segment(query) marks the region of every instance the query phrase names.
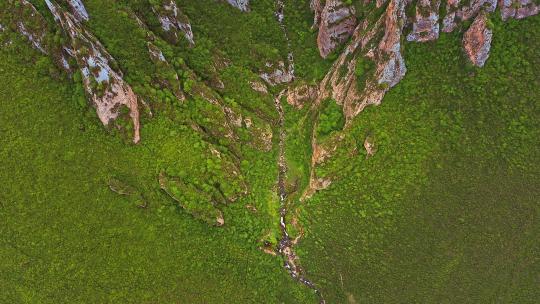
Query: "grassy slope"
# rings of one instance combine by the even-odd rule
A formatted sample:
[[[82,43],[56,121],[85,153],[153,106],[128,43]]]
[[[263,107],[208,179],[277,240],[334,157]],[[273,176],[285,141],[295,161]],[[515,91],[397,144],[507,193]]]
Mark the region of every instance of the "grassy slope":
[[[537,288],[539,247],[537,243],[540,188],[540,154],[539,71],[540,57],[537,51],[540,46],[540,18],[533,17],[526,20],[503,23],[497,21],[491,57],[483,69],[468,68],[460,47],[460,34],[443,35],[438,42],[425,44],[408,44],[405,53],[409,70],[404,80],[388,94],[381,106],[369,108],[359,116],[348,135],[359,149],[366,135],[372,133],[380,149],[374,157],[366,160],[364,152],[354,158],[344,155],[327,166],[339,171],[342,179],[307,202],[304,221],[308,229],[307,237],[299,247],[303,263],[312,279],[319,284],[330,303],[533,303],[540,295]]]
[[[254,241],[260,234],[249,236],[252,241],[246,241],[246,221],[244,202],[232,205],[225,218],[235,218],[227,228],[219,229],[208,227],[177,208],[157,187],[156,176],[161,166],[172,158],[181,159],[194,143],[180,129],[175,134],[164,116],[146,123],[143,133],[146,142],[138,146],[126,144],[116,137],[106,134],[89,108],[86,115],[71,98],[72,88],[69,83],[43,76],[33,61],[40,57],[21,40],[0,52],[0,241],[0,303],[255,303],[270,302],[303,303],[313,299],[309,291],[295,283],[281,268],[279,259],[262,254]],[[111,176],[120,176],[145,193],[151,203],[148,211],[136,208],[135,203],[108,190],[107,181]]]
[[[435,44],[409,44],[406,51],[409,73],[403,82],[389,93],[381,107],[366,109],[348,134],[350,142],[360,147],[366,134],[373,134],[380,149],[376,156],[366,161],[363,154],[351,158],[345,153],[328,166],[343,172],[343,179],[308,201],[304,219],[309,233],[299,249],[310,277],[321,286],[330,303],[341,303],[353,298],[358,302],[492,302],[500,295],[504,302],[524,302],[532,297],[535,254],[533,217],[538,215],[538,107],[538,59],[539,34],[530,29],[539,27],[539,18],[532,18],[497,26],[492,57],[484,69],[465,69],[458,36],[446,35]],[[22,43],[0,53],[0,259],[0,302],[17,303],[132,302],[221,303],[298,303],[314,301],[307,290],[290,280],[278,261],[257,251],[258,240],[276,222],[276,199],[271,192],[275,179],[275,153],[245,152],[250,163],[245,175],[255,192],[225,209],[226,228],[212,229],[188,216],[157,189],[156,174],[163,168],[196,164],[202,160],[187,153],[201,140],[162,113],[143,121],[143,143],[135,148],[102,131],[91,109],[82,110],[72,99],[72,85],[39,75],[39,69],[22,59],[37,55]],[[226,52],[234,65],[222,75],[227,87],[224,93],[246,106],[260,107],[268,99],[264,112],[272,115],[271,98],[257,99],[245,84],[268,58],[275,60],[286,55],[285,43],[273,16],[273,1],[258,1],[249,15],[210,0],[178,3],[191,17],[198,46],[190,50],[177,47],[166,53],[172,59],[181,57],[196,70],[207,70],[210,56],[216,47]],[[88,25],[118,61],[132,85],[143,85],[146,76],[157,72],[148,59],[144,37],[133,21],[118,13],[122,6],[142,2],[85,0],[93,19]],[[307,31],[311,23],[307,2],[287,0],[286,21],[296,57],[297,74],[309,82],[321,78],[331,62],[319,60],[314,41],[316,33]],[[286,105],[288,137],[287,150],[291,182],[298,178],[300,188],[305,185],[308,172],[310,123],[304,119],[305,111],[299,112]],[[144,191],[151,203],[149,210],[139,210],[132,201],[109,192],[105,183],[114,175]],[[244,206],[249,202],[260,210],[255,217]],[[16,56],[12,51],[16,48],[26,50]]]

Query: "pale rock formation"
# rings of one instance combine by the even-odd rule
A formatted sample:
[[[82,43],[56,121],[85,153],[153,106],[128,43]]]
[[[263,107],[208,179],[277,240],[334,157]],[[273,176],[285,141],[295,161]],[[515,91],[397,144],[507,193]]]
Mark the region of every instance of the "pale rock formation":
[[[308,186],[304,191],[302,195],[301,200],[309,199],[316,191],[325,189],[331,185],[332,181],[329,177],[319,177],[314,169],[317,166],[323,164],[325,160],[333,156],[344,137],[342,133],[336,136],[335,136],[330,140],[325,142],[324,144],[318,143],[314,132],[312,138],[312,148],[311,167],[310,178]]]
[[[73,15],[79,22],[86,21],[90,20],[89,19],[89,15],[82,1],[83,0],[66,0],[67,4],[68,4]]]
[[[474,18],[481,11],[488,13],[494,12],[497,6],[497,0],[471,0],[469,6],[464,6],[458,11],[456,15],[462,21],[468,20]]]
[[[520,19],[534,15],[538,14],[540,11],[540,4],[531,0],[499,0],[499,4],[501,12],[502,18],[504,20],[511,18]]]
[[[442,32],[452,32],[457,26],[458,21],[465,21],[475,17],[481,11],[488,13],[494,12],[497,6],[497,0],[471,0],[468,5],[464,6],[460,0],[448,0],[446,8],[447,13],[443,20],[443,25]]]
[[[176,72],[167,60],[160,49],[156,45],[151,42],[147,42],[149,54],[151,61],[159,68],[174,76],[171,78],[163,77],[160,73],[157,77],[160,84],[170,89],[178,100],[183,101],[185,100],[185,96],[182,90],[178,74]]]
[[[376,148],[372,137],[368,136],[364,141],[363,145],[366,151],[366,158],[368,158],[374,155],[376,151]]]
[[[69,73],[72,71],[67,59],[69,55],[67,51],[60,46],[52,42],[52,36],[54,33],[50,32],[47,21],[37,10],[31,3],[25,0],[16,0],[12,9],[12,29],[26,37],[34,48],[44,54],[50,56],[58,67]],[[7,41],[6,45],[11,44],[11,41]]]
[[[320,1],[314,0],[311,4],[312,9],[315,11],[315,21],[319,27],[319,31],[317,41],[321,57],[325,58],[332,52],[349,38],[353,32],[357,24],[354,7],[349,5],[344,4],[342,0],[327,0],[321,11],[321,6]]]
[[[156,45],[150,42],[148,42],[147,45],[150,57],[153,62],[158,62],[167,63],[167,61],[162,52]]]
[[[313,21],[312,29],[314,29],[318,28],[321,22],[321,15],[324,7],[320,0],[311,0],[310,5],[311,10],[314,12],[314,23]]]
[[[483,66],[488,58],[493,34],[491,29],[486,26],[488,21],[486,15],[482,13],[483,14],[478,15],[470,27],[465,33],[463,39],[464,50],[469,58],[473,64],[479,67]]]
[[[45,54],[49,53],[45,44],[45,37],[47,34],[47,22],[43,17],[31,3],[25,0],[18,0],[19,5],[16,9],[15,14],[17,19],[16,22],[16,30],[28,39],[34,48]]]
[[[459,8],[458,5],[459,7],[460,0],[448,0],[446,5],[446,9],[447,13],[442,22],[442,31],[445,32],[452,32],[455,28],[457,25],[455,20],[456,18],[456,14]]]
[[[282,60],[277,63],[277,67],[274,67],[274,64],[270,63],[271,62],[266,63],[266,68],[271,71],[261,73],[260,77],[264,80],[270,85],[273,86],[279,84],[292,82],[294,79],[294,66],[291,62],[286,66]]]
[[[227,0],[227,2],[231,5],[244,12],[250,11],[249,10],[249,0]]]
[[[413,24],[413,31],[407,36],[407,40],[410,41],[424,42],[438,39],[439,35],[439,14],[440,0],[431,1],[429,0],[421,0],[417,2],[415,20]]]
[[[161,6],[157,8],[156,7],[152,7],[153,12],[155,13],[159,20],[161,24],[162,28],[166,35],[165,38],[176,45],[180,40],[179,34],[182,34],[188,42],[191,47],[195,44],[194,37],[192,30],[191,25],[187,16],[180,11],[177,6],[175,1],[171,0],[163,0]]]
[[[71,41],[71,45],[70,54],[75,58],[80,69],[85,90],[95,108],[99,118],[104,125],[107,126],[119,117],[122,107],[126,107],[129,111],[129,116],[133,124],[133,142],[136,143],[140,141],[140,132],[139,115],[137,97],[129,85],[123,80],[121,72],[112,68],[111,65],[116,65],[114,59],[97,39],[81,25],[71,13],[66,12],[52,0],[45,0],[48,6],[55,19],[61,26],[64,31]]]
[[[257,81],[250,81],[249,83],[252,89],[255,91],[260,92],[258,93],[268,94],[268,89],[264,83]]]
[[[330,97],[343,105],[344,115],[348,121],[362,111],[367,105],[380,103],[387,90],[397,84],[404,76],[406,72],[405,62],[401,54],[401,39],[405,17],[404,8],[405,1],[399,0],[391,0],[385,12],[370,30],[367,20],[356,28],[351,43],[338,58],[321,83],[319,89],[319,97],[314,105],[318,105],[323,100]],[[374,70],[364,72],[369,74],[364,84],[357,85],[356,65],[368,60],[373,62],[375,66]]]

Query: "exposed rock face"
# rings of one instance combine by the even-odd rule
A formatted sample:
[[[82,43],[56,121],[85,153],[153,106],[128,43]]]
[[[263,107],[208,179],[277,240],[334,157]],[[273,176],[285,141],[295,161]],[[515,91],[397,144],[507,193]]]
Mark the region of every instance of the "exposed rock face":
[[[379,104],[387,91],[401,80],[406,72],[405,62],[401,54],[401,41],[404,35],[404,25],[412,25],[412,31],[406,36],[407,40],[421,42],[435,40],[439,37],[439,31],[450,32],[457,28],[460,22],[474,19],[473,23],[464,35],[463,44],[465,52],[474,65],[482,67],[488,59],[493,33],[489,26],[488,14],[495,12],[497,0],[473,0],[469,1],[451,0],[446,1],[446,13],[442,21],[442,29],[440,29],[439,16],[441,1],[419,0],[415,2],[408,0],[376,0],[376,7],[380,8],[388,2],[383,15],[379,18],[375,9],[368,13],[367,17],[353,31],[352,40],[336,60],[332,67],[319,85],[318,95],[311,109],[316,111],[320,103],[327,98],[332,98],[342,105],[347,127],[351,120],[356,116],[368,105]],[[316,176],[314,168],[323,163],[326,158],[332,157],[334,148],[343,144],[338,140],[319,142],[314,131],[312,140],[313,152],[310,184],[303,197],[307,197],[317,190],[326,187],[331,179]],[[540,5],[532,0],[499,0],[503,20],[510,18],[519,19],[539,13]],[[311,0],[311,8],[314,12],[314,23],[321,26],[329,16],[324,13],[323,1]],[[406,20],[405,7],[416,4],[414,20]],[[369,155],[374,151],[370,141],[365,141],[365,147]],[[295,104],[294,94],[290,101]],[[327,0],[326,5],[334,2]],[[378,20],[373,23],[368,20]]]
[[[163,30],[165,34],[165,38],[170,42],[175,44],[180,41],[180,34],[183,35],[190,45],[191,46],[195,45],[194,37],[189,20],[178,8],[176,4],[173,0],[162,0],[162,5],[158,7],[153,6],[152,9],[157,16],[161,24]]]
[[[267,94],[268,94],[268,90],[265,84],[261,82],[255,81],[250,81],[249,83],[252,89],[260,93]]]
[[[14,12],[17,18],[16,23],[16,30],[28,39],[35,48],[45,54],[49,53],[45,44],[45,37],[47,33],[47,22],[31,3],[25,0],[19,0],[18,3],[20,3]]]
[[[492,30],[487,27],[487,18],[485,14],[479,14],[476,18],[470,27],[464,35],[463,39],[463,43],[466,54],[474,65],[481,67],[484,65],[489,55],[493,32],[492,34]]]
[[[368,158],[374,155],[376,151],[376,148],[373,140],[374,139],[369,136],[364,140],[364,144],[363,144],[366,151],[366,158]]]
[[[266,68],[270,71],[265,72],[260,75],[262,79],[266,81],[269,85],[273,86],[279,84],[292,82],[294,79],[294,65],[290,62],[286,67],[285,62],[281,61],[277,63],[277,67],[274,67],[274,64],[270,63],[270,62],[266,64]]]
[[[54,33],[50,32],[47,21],[45,19],[36,9],[31,3],[25,0],[17,0],[11,10],[13,19],[11,23],[12,29],[25,36],[34,48],[42,53],[51,57],[58,67],[68,72],[72,71],[67,59],[69,55],[66,50],[63,49],[61,45],[54,43],[52,37]],[[4,13],[0,12],[0,16]]]
[[[227,0],[228,3],[233,6],[244,12],[249,11],[249,0]]]
[[[289,89],[287,95],[287,103],[299,109],[303,108],[306,102],[313,101],[318,97],[318,91],[317,87],[304,84],[293,89]]]
[[[440,0],[433,1],[427,0],[421,0],[417,2],[416,11],[416,15],[415,20],[413,24],[413,31],[407,37],[407,41],[412,41],[423,42],[438,39],[439,35],[439,14]]]
[[[460,20],[468,20],[475,17],[481,10],[487,13],[490,13],[495,11],[497,4],[497,0],[472,0],[468,6],[464,6],[458,11],[457,16]]]
[[[488,13],[494,12],[496,8],[497,4],[497,0],[472,0],[466,5],[462,5],[462,2],[459,0],[448,0],[446,8],[447,13],[443,20],[443,25],[442,32],[452,32],[456,28],[458,21],[465,21],[475,17],[480,11],[484,11]]]
[[[454,30],[457,25],[455,21],[458,8],[458,7],[460,0],[448,0],[447,2],[446,9],[447,13],[442,22],[442,31],[445,32],[450,32]]]
[[[521,19],[530,16],[538,14],[540,11],[540,4],[536,3],[532,0],[499,0],[499,4],[503,21],[510,18]]]
[[[385,12],[372,28],[368,30],[369,25],[367,21],[358,26],[355,30],[352,41],[342,54],[338,58],[320,85],[319,97],[316,105],[326,98],[331,97],[343,106],[344,113],[347,121],[354,117],[370,104],[379,104],[387,90],[395,85],[402,79],[406,72],[405,63],[401,54],[401,39],[405,17],[404,12],[405,1],[399,0],[391,0]],[[358,65],[363,65],[370,62],[372,67],[360,73]]]
[[[304,191],[301,198],[302,200],[310,198],[315,192],[321,190],[325,189],[331,185],[332,181],[329,177],[319,177],[314,169],[316,167],[322,164],[327,159],[331,157],[336,151],[343,137],[341,134],[324,143],[317,143],[317,139],[314,132],[313,134],[312,139],[312,148],[311,167],[310,178],[308,186]]]
[[[420,0],[416,2],[405,0],[390,0],[383,15],[373,24],[369,24],[368,17],[354,29],[351,43],[345,48],[323,80],[320,85],[318,99],[315,105],[325,98],[332,98],[342,105],[346,119],[353,118],[369,104],[379,104],[388,89],[397,84],[404,76],[406,72],[405,62],[400,52],[404,26],[408,21],[404,12],[406,5],[416,5],[415,17],[412,23],[412,32],[407,35],[407,40],[420,42],[434,40],[439,37],[439,12],[441,1]],[[488,21],[486,15],[495,11],[497,4],[497,0],[473,0],[465,3],[460,0],[448,0],[446,6],[447,13],[442,21],[442,31],[449,32],[454,30],[460,22],[480,16],[467,33],[464,42],[465,50],[475,65],[482,66],[488,57],[493,32],[487,28]],[[311,8],[315,14],[315,23],[320,24],[320,35],[325,32],[325,24],[336,25],[351,12],[345,14],[346,7],[339,1],[326,1],[324,8],[321,0],[311,0]],[[500,0],[502,18],[522,18],[538,13],[540,5],[534,4],[532,0]],[[325,40],[318,39],[322,55],[326,54],[327,46],[332,44],[320,43]],[[377,1],[376,6],[380,7],[388,1]]]
[[[346,41],[352,34],[357,24],[354,8],[355,7],[344,4],[341,0],[327,0],[321,11],[321,5],[319,0],[315,0],[311,2],[311,6],[315,13],[315,21],[319,26],[319,31],[317,40],[320,54],[324,59],[340,45]]]
[[[114,59],[101,44],[92,34],[85,30],[73,15],[65,11],[52,0],[45,0],[56,21],[60,24],[62,28],[71,41],[69,52],[71,56],[75,58],[81,71],[83,84],[86,92],[96,109],[98,116],[102,123],[106,126],[119,117],[122,111],[122,107],[126,107],[133,125],[133,142],[137,143],[140,139],[139,113],[138,108],[137,97],[131,88],[122,78],[122,74],[111,67],[111,65],[116,65]]]
[[[66,0],[68,4],[70,7],[72,13],[76,19],[76,20],[80,22],[89,20],[89,15],[82,1],[83,0]]]

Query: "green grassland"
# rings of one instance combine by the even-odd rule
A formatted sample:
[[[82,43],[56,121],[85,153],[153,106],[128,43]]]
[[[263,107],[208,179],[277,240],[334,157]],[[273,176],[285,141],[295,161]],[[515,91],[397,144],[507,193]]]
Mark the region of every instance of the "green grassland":
[[[25,39],[11,32],[0,33],[0,45],[9,40],[14,44],[0,47],[0,291],[0,303],[316,303],[315,293],[292,279],[282,267],[282,260],[259,250],[264,240],[275,243],[278,237],[277,158],[277,117],[272,96],[284,87],[273,87],[267,95],[253,91],[247,83],[258,79],[259,69],[268,61],[285,60],[287,44],[274,15],[274,1],[253,1],[251,13],[243,13],[217,0],[177,1],[193,24],[196,46],[190,49],[185,41],[174,46],[161,38],[158,20],[152,14],[147,0],[116,1],[84,0],[92,19],[86,24],[117,61],[128,82],[153,111],[143,110],[141,144],[133,145],[123,135],[100,125],[94,109],[83,101],[80,84],[58,71],[49,59],[31,48]],[[336,180],[330,188],[299,204],[305,237],[296,248],[309,278],[316,283],[329,303],[531,303],[540,296],[536,288],[538,273],[538,209],[540,162],[540,70],[540,18],[503,22],[494,17],[495,35],[490,59],[482,70],[469,66],[461,51],[461,34],[444,34],[438,42],[404,45],[408,71],[405,79],[388,93],[381,106],[366,108],[345,131],[344,143],[337,155],[316,170],[319,176],[332,175]],[[307,105],[300,111],[284,103],[286,136],[287,184],[292,200],[298,199],[309,178],[313,121],[318,114],[322,122],[315,131],[322,141],[344,126],[338,105],[329,99],[317,114]],[[320,60],[308,1],[286,0],[286,21],[299,83],[315,83],[324,76],[336,54]],[[241,182],[250,190],[235,201],[217,205],[226,218],[224,227],[213,227],[185,211],[199,206],[189,205],[182,207],[159,187],[158,178],[162,172],[214,192],[213,183],[234,194]],[[238,129],[238,142],[222,138],[224,118],[217,107],[189,94],[198,90],[208,92],[220,102],[273,132],[273,148],[264,151],[244,127]],[[172,65],[166,68],[156,66],[147,54],[148,32],[156,33],[155,42]],[[156,84],[156,79],[167,79],[176,72],[189,100],[179,104],[170,89]],[[378,153],[367,159],[362,144],[367,135],[373,137]],[[135,195],[121,195],[108,189],[112,181],[120,181]],[[53,20],[42,1],[31,1],[52,25]],[[132,16],[134,11],[149,27],[143,31]],[[242,175],[234,178],[227,168],[237,165]],[[206,128],[209,136],[193,130],[192,123]],[[212,147],[223,155],[221,162],[209,152]],[[224,82],[224,89],[213,85],[217,78]]]

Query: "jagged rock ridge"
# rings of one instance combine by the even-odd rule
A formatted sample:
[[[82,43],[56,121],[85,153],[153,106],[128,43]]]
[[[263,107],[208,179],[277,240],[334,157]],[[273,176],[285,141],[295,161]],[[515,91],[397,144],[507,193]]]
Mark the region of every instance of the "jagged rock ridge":
[[[489,56],[490,47],[493,34],[493,31],[487,26],[488,20],[486,14],[480,14],[474,21],[470,27],[465,33],[463,39],[464,50],[471,61],[474,65],[481,67],[484,65]]]
[[[438,39],[440,30],[447,32],[454,31],[463,21],[474,20],[464,35],[463,42],[464,52],[472,64],[482,67],[488,59],[493,35],[489,14],[495,12],[498,3],[503,20],[510,18],[520,19],[532,15],[538,14],[540,5],[528,0],[475,0],[468,2],[457,0],[449,0],[446,4],[446,16],[439,16],[441,2],[421,0],[414,2],[406,0],[382,0],[375,3],[375,8],[386,6],[380,18],[373,14],[378,10],[373,9],[363,21],[354,29],[350,43],[344,49],[320,84],[313,108],[316,109],[323,100],[332,98],[342,105],[344,115],[348,122],[357,115],[368,105],[380,103],[387,91],[398,83],[405,76],[406,70],[405,62],[401,53],[401,43],[405,37],[408,41],[424,42]],[[322,163],[333,154],[342,139],[339,133],[330,139],[320,143],[314,132],[312,140],[313,151],[310,184],[303,197],[308,197],[317,190],[326,188],[332,180],[316,176],[314,168]],[[329,17],[322,13],[321,1],[313,0],[310,7],[314,10],[315,24],[333,23],[323,19]],[[406,8],[414,4],[414,16],[406,17]],[[319,49],[328,48],[328,43],[318,39]],[[370,5],[367,0],[363,5]],[[326,5],[332,2],[327,0]]]
[[[84,21],[88,21],[90,17],[82,1],[83,0],[66,0],[72,12],[72,13],[79,22]]]
[[[111,67],[116,65],[115,61],[112,57],[98,40],[98,39],[85,29],[82,26],[72,14],[64,11],[61,7],[52,0],[46,0],[47,5],[53,15],[56,22],[58,22],[63,30],[70,39],[70,44],[65,46],[69,54],[76,60],[80,70],[85,90],[96,109],[99,118],[104,125],[109,125],[110,122],[116,120],[121,113],[123,106],[126,107],[133,124],[133,142],[136,143],[140,141],[140,127],[139,122],[138,99],[132,89],[123,79],[120,71]]]
[[[179,34],[182,34],[191,46],[195,44],[193,32],[188,17],[179,10],[176,3],[172,0],[162,0],[160,6],[152,6],[152,9],[160,21],[162,29],[165,34],[165,39],[174,44],[178,43],[180,39]]]
[[[344,2],[340,0],[327,0],[323,7],[320,0],[311,0],[311,7],[315,14],[314,21],[314,27],[318,27],[319,31],[317,40],[321,57],[325,58],[339,46],[349,38],[353,32],[357,24],[354,7],[344,4]]]

